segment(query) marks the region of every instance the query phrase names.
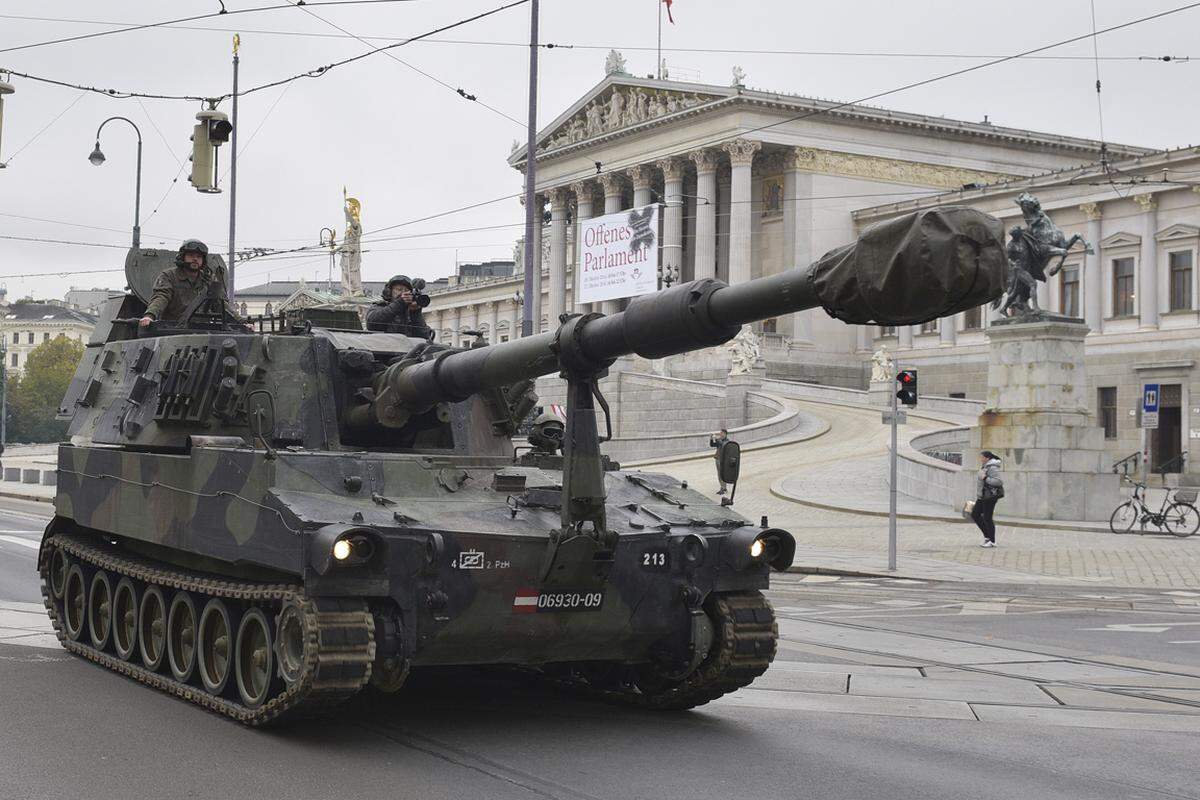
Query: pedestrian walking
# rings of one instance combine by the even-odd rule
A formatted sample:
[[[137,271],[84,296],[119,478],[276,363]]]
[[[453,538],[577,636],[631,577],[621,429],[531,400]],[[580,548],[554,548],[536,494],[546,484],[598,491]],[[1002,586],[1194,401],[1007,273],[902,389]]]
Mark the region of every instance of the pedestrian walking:
[[[981,465],[977,479],[977,498],[971,513],[972,519],[982,532],[984,539],[980,546],[987,548],[996,546],[995,540],[996,536],[993,518],[996,505],[1005,494],[1001,475],[1002,463],[997,454],[985,449],[980,455]]]
[[[718,471],[718,477],[719,489],[717,493],[720,496],[724,496],[727,492],[727,486],[720,478],[720,466],[722,454],[725,445],[730,441],[727,429],[722,428],[719,432],[715,433],[710,436],[710,447],[716,448],[714,456]]]

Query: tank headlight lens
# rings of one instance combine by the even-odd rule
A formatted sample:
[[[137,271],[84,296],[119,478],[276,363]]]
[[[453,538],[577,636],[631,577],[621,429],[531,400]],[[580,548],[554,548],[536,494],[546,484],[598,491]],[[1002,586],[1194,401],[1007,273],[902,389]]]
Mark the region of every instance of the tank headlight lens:
[[[343,561],[350,557],[352,550],[350,542],[345,539],[339,539],[333,544],[332,553],[335,559],[339,561]]]
[[[762,539],[755,539],[751,544],[749,550],[751,558],[759,558],[763,553],[766,548]]]

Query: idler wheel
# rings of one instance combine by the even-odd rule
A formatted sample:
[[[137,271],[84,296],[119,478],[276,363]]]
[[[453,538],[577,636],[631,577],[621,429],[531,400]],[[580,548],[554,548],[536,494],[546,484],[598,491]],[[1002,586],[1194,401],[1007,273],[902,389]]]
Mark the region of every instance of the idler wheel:
[[[119,658],[124,661],[130,661],[136,649],[138,621],[138,604],[136,591],[131,580],[127,577],[120,579],[113,596],[112,632],[114,648]]]
[[[104,649],[108,642],[112,627],[112,586],[106,571],[97,571],[93,576],[89,593],[87,618],[91,641],[97,649]]]
[[[306,631],[303,611],[295,603],[288,603],[282,609],[276,620],[277,638],[274,649],[281,677],[289,686],[295,683],[303,675],[305,664]]]
[[[166,653],[166,605],[162,591],[158,586],[151,585],[143,593],[141,600],[138,621],[138,644],[143,665],[152,671],[159,671]]]
[[[65,581],[63,601],[64,611],[63,617],[65,631],[69,639],[73,641],[78,641],[82,635],[85,624],[86,589],[81,567],[76,564],[69,568]]]
[[[172,599],[167,618],[167,658],[172,673],[178,681],[187,682],[193,673],[196,661],[197,615],[195,604],[188,592],[178,591]]]
[[[55,599],[62,599],[68,571],[68,561],[65,553],[60,547],[55,547],[50,557],[49,575],[51,592]]]
[[[232,628],[229,611],[222,600],[213,598],[205,606],[200,617],[197,651],[198,665],[201,680],[206,690],[213,694],[220,694],[227,684],[230,672],[230,663],[232,659]]]
[[[240,696],[247,707],[255,708],[265,702],[270,692],[273,662],[270,624],[260,608],[252,608],[242,618],[236,638],[235,675]]]

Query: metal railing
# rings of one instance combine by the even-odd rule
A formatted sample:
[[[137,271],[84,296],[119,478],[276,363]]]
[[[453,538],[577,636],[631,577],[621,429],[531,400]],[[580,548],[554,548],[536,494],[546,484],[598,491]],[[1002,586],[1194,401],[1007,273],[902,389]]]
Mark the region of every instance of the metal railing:
[[[1137,473],[1142,455],[1140,451],[1131,454],[1113,463],[1112,470],[1114,474],[1119,473],[1125,476],[1129,475],[1131,471]]]

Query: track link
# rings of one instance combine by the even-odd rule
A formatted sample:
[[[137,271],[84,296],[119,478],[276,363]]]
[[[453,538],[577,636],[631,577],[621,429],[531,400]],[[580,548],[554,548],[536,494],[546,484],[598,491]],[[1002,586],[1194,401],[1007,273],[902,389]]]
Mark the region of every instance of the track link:
[[[612,702],[662,710],[682,710],[699,706],[747,686],[768,669],[776,653],[778,629],[772,607],[759,591],[712,595],[704,606],[713,623],[716,636],[708,656],[695,671],[677,682],[654,677],[645,669],[624,672],[617,681],[609,674],[598,679],[586,671],[572,671],[570,676],[556,681],[574,690]]]
[[[123,553],[114,545],[75,533],[56,533],[43,542],[39,563],[43,598],[56,634],[65,649],[120,674],[252,727],[325,715],[368,683],[375,655],[374,622],[365,602],[354,599],[306,597],[299,586],[287,584],[264,584],[195,573]],[[66,633],[61,599],[56,599],[51,588],[51,562],[54,551],[61,551],[75,563],[140,582],[139,593],[149,586],[192,593],[203,603],[213,597],[236,601],[248,608],[259,607],[273,621],[286,603],[300,610],[303,621],[303,667],[294,681],[286,684],[277,674],[272,680],[273,693],[262,704],[252,707],[239,702],[236,689],[215,696],[197,684],[196,671],[189,682],[177,681],[167,670],[165,658],[158,672],[142,664],[137,649],[129,661],[113,655],[111,639],[104,649],[93,647],[85,633],[73,641]]]

